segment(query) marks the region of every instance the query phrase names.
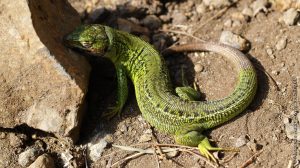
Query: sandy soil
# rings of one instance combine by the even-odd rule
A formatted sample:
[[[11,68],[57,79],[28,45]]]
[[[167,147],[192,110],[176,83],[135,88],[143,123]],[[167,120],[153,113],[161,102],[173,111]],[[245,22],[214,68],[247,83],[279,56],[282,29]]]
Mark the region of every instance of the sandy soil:
[[[198,42],[195,38],[180,34],[178,32],[190,34],[197,30],[193,35],[207,41],[219,41],[222,30],[228,30],[240,35],[249,41],[251,45],[250,49],[244,52],[255,65],[258,76],[258,89],[256,97],[247,110],[233,120],[216,128],[204,132],[212,140],[214,145],[222,147],[234,147],[241,140],[245,141],[238,152],[223,152],[215,153],[219,160],[220,167],[241,167],[253,156],[253,160],[249,162],[249,167],[287,167],[290,161],[294,150],[293,142],[286,135],[283,119],[292,112],[292,75],[299,78],[300,26],[288,26],[279,21],[283,12],[272,7],[267,8],[268,12],[260,12],[255,16],[245,18],[237,17],[245,7],[249,7],[252,2],[248,0],[241,0],[224,11],[224,7],[208,10],[204,13],[199,13],[200,9],[196,10],[201,1],[186,1],[164,2],[154,1],[150,3],[146,0],[138,1],[132,1],[126,4],[124,0],[106,1],[72,0],[72,4],[81,14],[84,23],[97,23],[106,24],[117,28],[126,26],[130,28],[131,32],[147,40],[161,51],[165,48],[175,43]],[[88,57],[93,68],[91,76],[89,92],[87,97],[88,109],[83,122],[80,140],[76,146],[68,146],[74,155],[74,167],[84,166],[84,155],[79,145],[87,143],[96,136],[100,139],[104,137],[110,144],[104,149],[103,156],[116,152],[93,163],[89,162],[89,166],[97,168],[112,164],[133,154],[125,151],[117,152],[117,148],[112,147],[112,144],[128,146],[139,143],[141,137],[151,133],[151,140],[145,143],[160,143],[175,144],[173,138],[152,128],[143,120],[136,102],[132,85],[130,89],[130,96],[121,117],[116,117],[109,121],[101,119],[101,114],[114,104],[116,93],[116,83],[113,65],[106,60]],[[165,56],[174,86],[181,86],[180,75],[182,66],[190,85],[195,81],[198,85],[205,101],[221,98],[230,94],[234,88],[236,79],[236,73],[233,65],[218,54],[211,53],[191,53]],[[118,166],[132,168],[151,168],[160,166],[161,168],[178,167],[211,167],[203,159],[185,152],[181,152],[168,159],[156,155],[146,154],[123,162]],[[59,153],[67,149],[61,147],[62,142],[58,142],[40,133],[20,130],[15,133],[26,133],[28,137],[25,144],[32,144],[37,140],[32,135],[40,137],[47,149],[55,159],[58,167],[62,167],[62,161]],[[147,16],[152,14],[158,17],[161,22],[148,24],[142,20]],[[277,42],[284,37],[288,40],[285,48],[281,50],[276,49]],[[8,135],[0,139],[0,145],[4,149],[8,149],[5,142],[10,141]],[[13,154],[4,156],[15,163],[18,156]],[[230,25],[224,25],[229,19],[236,23]],[[267,49],[273,50],[273,55],[267,54]],[[182,18],[178,13],[182,13],[186,18]],[[300,160],[300,153],[297,158]],[[216,15],[220,16],[212,19]],[[114,8],[117,3],[118,7]]]

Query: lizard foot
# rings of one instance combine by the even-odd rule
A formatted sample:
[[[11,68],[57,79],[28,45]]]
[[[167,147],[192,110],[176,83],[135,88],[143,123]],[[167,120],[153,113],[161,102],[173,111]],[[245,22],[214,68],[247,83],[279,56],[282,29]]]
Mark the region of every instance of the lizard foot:
[[[217,162],[216,158],[209,152],[212,151],[239,151],[239,149],[237,148],[226,148],[212,147],[207,137],[205,137],[200,143],[198,146],[198,148],[201,154],[205,157],[210,160],[214,160],[212,161]]]
[[[116,115],[120,116],[122,110],[123,109],[117,106],[112,106],[114,107],[108,107],[108,111],[102,114],[102,117],[108,120],[110,120],[112,118]]]

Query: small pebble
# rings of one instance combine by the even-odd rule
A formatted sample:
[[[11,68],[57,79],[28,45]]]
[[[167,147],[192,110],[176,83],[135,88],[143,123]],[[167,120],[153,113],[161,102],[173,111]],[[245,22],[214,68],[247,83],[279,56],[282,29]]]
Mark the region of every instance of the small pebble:
[[[168,43],[170,42],[170,39],[166,34],[160,33],[156,34],[155,33],[152,37],[152,39],[154,47],[160,51],[161,51],[166,48]]]
[[[182,13],[178,11],[174,11],[172,15],[173,20],[172,21],[173,24],[179,24],[179,25],[183,24],[187,21],[187,17]]]
[[[253,16],[255,16],[261,11],[265,12],[266,14],[268,10],[267,10],[266,6],[268,5],[268,1],[266,0],[257,0],[255,1],[250,5],[253,11]]]
[[[220,152],[218,151],[216,151],[212,153],[214,157],[218,160],[221,158],[219,156]]]
[[[93,21],[97,20],[99,17],[105,13],[105,8],[99,8],[97,9],[92,12],[91,13],[89,16],[89,18]]]
[[[28,166],[35,161],[38,156],[42,153],[42,150],[38,148],[34,147],[29,147],[31,148],[26,149],[24,152],[20,153],[18,158],[18,162],[21,166],[26,167]]]
[[[245,145],[248,141],[244,135],[240,136],[240,137],[236,139],[235,146],[236,147],[241,147]]]
[[[112,143],[113,142],[113,138],[112,134],[107,134],[104,138],[107,143]]]
[[[140,22],[143,24],[148,27],[148,28],[154,30],[152,29],[157,29],[162,26],[160,25],[162,24],[160,19],[155,15],[148,15]]]
[[[61,153],[61,158],[64,166],[65,165],[70,165],[71,160],[74,158],[73,155],[72,155],[70,150],[66,150],[66,151]],[[88,149],[88,153],[89,155],[89,151]],[[89,143],[88,146],[89,148]],[[100,154],[101,156],[101,153]]]
[[[169,22],[171,19],[170,15],[160,15],[159,18],[164,22]]]
[[[243,15],[252,17],[253,15],[253,10],[251,8],[247,7],[245,7],[242,11],[242,13]]]
[[[126,132],[128,129],[128,127],[124,124],[123,123],[120,127],[120,131],[122,132]]]
[[[290,117],[284,117],[283,120],[284,125],[285,123],[285,128],[286,136],[290,139],[295,139],[295,136],[299,142],[300,138],[300,127],[298,123],[296,126],[296,130],[295,127],[293,120],[293,116],[291,113]]]
[[[23,145],[23,141],[27,139],[27,136],[25,134],[21,134],[9,133],[9,142],[11,146],[17,148],[15,147],[19,147]]]
[[[288,38],[284,37],[282,38],[277,42],[276,46],[275,46],[278,51],[285,49],[285,48],[287,44],[287,39]]]
[[[271,73],[275,75],[279,75],[280,73],[281,72],[277,70],[273,70]]]
[[[229,19],[225,21],[224,24],[225,27],[232,27],[233,21],[230,19]]]
[[[0,135],[0,139],[4,139],[6,136],[7,135],[3,132],[1,132]]]
[[[232,24],[232,27],[240,27],[241,26],[241,22],[238,20],[234,20]]]
[[[40,156],[27,168],[55,168],[54,160],[47,154],[44,154]]]
[[[98,139],[98,140],[92,143],[88,143],[88,152],[87,152],[89,157],[92,161],[96,161],[99,160],[105,147],[107,146],[107,140],[106,142],[105,138],[101,138],[103,139]],[[67,159],[71,157],[66,157],[65,162],[69,162],[69,160],[70,160],[72,159]],[[73,157],[72,154],[71,156]],[[67,152],[66,154],[68,154]]]
[[[152,140],[152,135],[150,134],[144,134],[139,138],[139,142],[147,142]]]
[[[293,8],[288,9],[285,13],[284,11],[283,16],[282,18],[285,24],[289,26],[295,25],[299,20],[300,16],[299,12],[295,9]]]
[[[204,14],[206,11],[206,6],[202,3],[198,5],[196,5],[196,12],[199,14]]]
[[[203,0],[203,2],[207,7],[208,5],[210,9],[219,9],[230,5],[231,4],[229,0]]]
[[[266,51],[269,57],[273,59],[275,59],[275,57],[273,53],[273,50],[271,48],[267,48]]]
[[[220,39],[219,41],[224,44],[226,44],[233,47],[243,51],[248,50],[250,45],[248,41],[240,36],[233,33],[229,31],[223,31],[221,34]]]
[[[246,21],[246,17],[241,13],[239,12],[235,12],[231,14],[231,18],[234,20],[242,21]]]
[[[146,134],[152,134],[152,129],[148,129],[143,132]]]
[[[179,151],[177,150],[173,150],[175,151],[168,152],[166,153],[166,157],[169,159],[176,157],[179,153]]]
[[[204,69],[204,67],[200,64],[196,64],[194,68],[195,72],[198,73],[203,71]]]
[[[252,151],[256,151],[256,143],[250,141],[246,144]]]
[[[118,29],[119,29],[126,32],[131,33],[138,34],[149,35],[150,33],[149,29],[145,27],[139,25],[131,21],[125,20],[127,19],[118,18],[117,21]]]

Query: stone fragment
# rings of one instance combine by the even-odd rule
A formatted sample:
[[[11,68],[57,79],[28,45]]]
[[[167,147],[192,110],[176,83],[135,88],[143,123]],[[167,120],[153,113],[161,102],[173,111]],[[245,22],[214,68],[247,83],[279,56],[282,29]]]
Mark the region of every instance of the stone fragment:
[[[198,5],[196,5],[196,12],[200,14],[204,14],[206,11],[206,6],[202,3]]]
[[[147,28],[134,23],[131,21],[125,20],[127,19],[118,18],[117,21],[118,29],[119,29],[126,32],[135,34],[144,35],[149,35],[150,33],[150,32]]]
[[[251,8],[247,7],[245,7],[242,11],[242,13],[243,15],[252,17],[253,15],[253,10]]]
[[[182,13],[178,11],[174,11],[172,15],[172,17],[173,21],[172,19],[173,24],[183,24],[187,21],[187,17]]]
[[[299,23],[300,14],[295,8],[291,8],[289,9],[285,12],[283,14],[282,19],[286,25],[290,26],[295,25],[298,21]]]
[[[248,41],[240,36],[233,33],[229,31],[223,31],[221,34],[220,39],[219,41],[224,44],[226,44],[233,47],[238,49],[242,51],[248,50],[250,45]]]
[[[204,67],[200,64],[196,64],[194,68],[195,72],[198,73],[203,71],[204,69]]]
[[[287,43],[287,39],[288,38],[284,37],[282,38],[277,42],[276,46],[275,46],[278,51],[282,50],[286,47]]]
[[[266,52],[269,57],[273,59],[275,59],[275,56],[272,49],[270,47],[266,47]]]
[[[8,135],[10,145],[15,148],[19,147],[23,145],[23,141],[27,139],[27,136],[24,134],[18,134],[18,135],[14,133],[9,133],[9,137]]]
[[[0,135],[0,139],[2,139],[6,138],[6,134],[3,132],[1,132]]]
[[[173,158],[177,156],[178,156],[179,152],[178,150],[173,150],[175,151],[168,152],[166,153],[166,157],[169,159]]]
[[[268,1],[266,0],[257,0],[255,1],[250,5],[253,11],[253,16],[256,16],[259,12],[263,11],[263,12],[267,13],[268,11],[266,6],[268,5]]]
[[[285,130],[286,134],[289,139],[297,139],[299,142],[300,138],[300,126],[298,121],[293,121],[294,119],[297,120],[299,116],[294,117],[294,113],[295,113],[294,111],[291,115],[283,118],[283,122],[285,126]]]
[[[229,19],[225,21],[224,24],[225,27],[232,27],[233,21],[230,19]]]
[[[217,9],[225,7],[230,5],[231,4],[229,0],[203,0],[203,3],[211,9]]]
[[[147,142],[152,140],[152,135],[150,134],[144,134],[139,138],[139,142],[143,143],[141,142]]]
[[[158,29],[161,25],[161,21],[157,16],[153,15],[148,15],[140,22],[150,29]]]
[[[99,139],[90,143],[88,143],[88,154],[89,158],[93,161],[95,161],[99,160],[104,149],[107,145],[107,143],[105,139],[104,138],[100,138],[102,139]]]
[[[30,147],[23,152],[19,154],[18,161],[19,164],[24,167],[27,166],[28,166],[35,161],[38,156],[43,152],[42,149],[41,149],[37,147]]]
[[[54,160],[47,154],[44,154],[40,156],[27,168],[55,168]]]
[[[235,142],[235,147],[237,147],[238,148],[243,146],[246,145],[246,144],[248,141],[245,136],[246,135],[241,135],[243,136],[238,137]]]
[[[87,91],[88,76],[90,67],[84,57],[75,54],[65,47],[62,43],[63,36],[74,29],[80,22],[80,18],[74,9],[65,1],[58,1],[54,2],[46,0],[35,1],[33,0],[22,0],[16,1],[2,0],[0,3],[1,8],[0,23],[0,35],[1,39],[0,46],[0,114],[0,127],[12,128],[18,125],[25,124],[33,128],[53,133],[60,137],[70,137],[75,141],[78,136],[84,96]]]

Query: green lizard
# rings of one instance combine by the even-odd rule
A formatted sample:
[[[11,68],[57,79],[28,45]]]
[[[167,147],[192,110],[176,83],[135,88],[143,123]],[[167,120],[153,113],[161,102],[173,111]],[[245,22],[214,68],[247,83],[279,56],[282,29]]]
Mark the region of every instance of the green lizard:
[[[256,74],[254,69],[249,60],[239,51],[228,46],[221,44],[209,42],[171,47],[168,51],[195,51],[202,50],[215,52],[224,56],[234,63],[238,72],[238,79],[236,88],[229,96],[219,100],[209,101],[196,101],[193,97],[195,91],[190,87],[186,87],[176,88],[176,93],[172,87],[167,69],[163,59],[160,55],[151,45],[137,37],[127,33],[106,26],[94,24],[95,25],[84,25],[79,27],[73,32],[64,38],[65,44],[70,47],[79,49],[97,56],[102,56],[106,57],[112,61],[116,68],[118,85],[117,104],[113,110],[107,116],[111,117],[118,113],[120,114],[128,96],[127,77],[133,82],[137,101],[142,114],[146,121],[161,131],[174,135],[176,143],[191,146],[198,146],[200,153],[210,159],[216,161],[212,154],[208,151],[215,150],[224,150],[224,148],[211,147],[207,137],[202,135],[202,131],[219,125],[229,120],[244,110],[251,102],[256,92],[257,84]]]

